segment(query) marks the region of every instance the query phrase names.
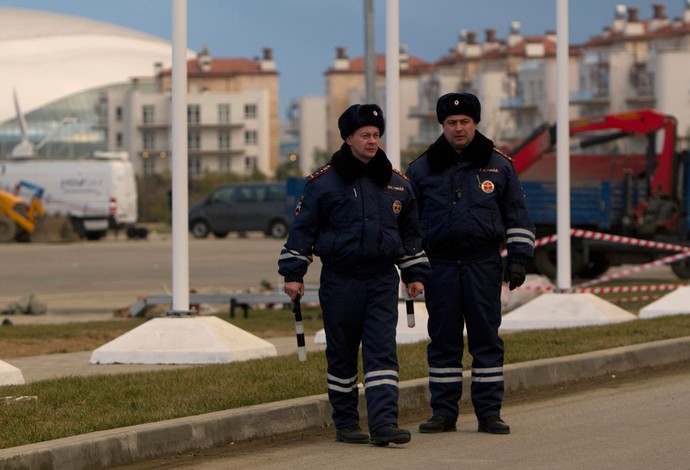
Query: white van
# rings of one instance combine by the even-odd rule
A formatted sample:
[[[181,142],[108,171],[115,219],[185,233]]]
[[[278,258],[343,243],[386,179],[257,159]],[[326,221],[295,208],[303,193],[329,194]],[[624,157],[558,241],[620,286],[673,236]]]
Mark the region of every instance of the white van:
[[[117,229],[130,227],[137,222],[137,191],[133,168],[126,152],[95,152],[91,159],[22,159],[0,160],[0,189],[16,193],[20,181],[24,181],[44,189],[42,203],[47,215],[64,215],[70,217],[78,233],[85,238],[96,240],[104,236],[109,228]],[[32,194],[23,194],[19,194],[29,200]]]

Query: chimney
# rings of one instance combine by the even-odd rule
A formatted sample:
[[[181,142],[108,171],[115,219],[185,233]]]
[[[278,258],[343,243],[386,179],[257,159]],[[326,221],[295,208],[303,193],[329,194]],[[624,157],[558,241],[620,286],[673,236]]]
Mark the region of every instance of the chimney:
[[[625,18],[626,14],[626,9],[625,5],[618,4],[615,8],[615,13],[614,20],[611,27],[611,33],[619,33],[623,32],[625,26],[626,20]]]
[[[486,52],[490,51],[495,50],[500,46],[496,39],[496,33],[495,29],[490,28],[485,30],[485,42],[483,46],[483,51]]]
[[[201,48],[201,49],[197,58],[198,63],[200,68],[202,72],[210,72],[212,67],[212,60],[210,54],[209,47],[205,46]]]
[[[271,72],[276,70],[276,67],[271,48],[263,48],[263,57],[259,64],[261,72]]]
[[[653,4],[652,7],[654,12],[653,17],[655,19],[667,19],[667,16],[665,12],[665,5],[663,4]]]
[[[399,64],[400,70],[409,70],[409,61],[408,46],[405,44],[400,44],[399,51]]]
[[[649,24],[650,32],[654,32],[670,24],[670,21],[667,16],[665,10],[665,4],[652,4],[653,12],[653,17]]]
[[[455,52],[460,53],[464,51],[467,41],[467,30],[462,29],[459,33],[459,38],[457,43],[456,44]]]
[[[349,58],[347,56],[345,47],[337,47],[336,50],[336,59],[334,63],[334,70],[348,70],[350,66]]]
[[[624,32],[626,36],[633,36],[640,35],[644,34],[644,25],[639,19],[639,8],[635,7],[628,7],[628,20],[625,26]]]
[[[481,56],[481,48],[479,44],[477,44],[476,37],[476,33],[468,30],[467,35],[467,41],[464,52],[465,57],[472,57],[476,58]]]
[[[508,39],[508,47],[512,47],[516,45],[522,41],[521,28],[521,23],[518,21],[512,21],[510,24],[510,33]]]

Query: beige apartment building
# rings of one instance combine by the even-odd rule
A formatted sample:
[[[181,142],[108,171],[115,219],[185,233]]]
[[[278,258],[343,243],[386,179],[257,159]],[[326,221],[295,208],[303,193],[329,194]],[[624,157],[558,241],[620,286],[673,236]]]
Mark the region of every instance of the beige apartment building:
[[[187,84],[188,160],[190,177],[198,177],[208,172],[247,175],[257,171],[269,176],[273,175],[279,163],[279,135],[278,75],[271,49],[264,49],[262,59],[226,58],[212,58],[208,49],[204,49],[193,59],[187,62]],[[170,171],[171,70],[157,66],[153,77],[133,80],[130,86],[108,91],[106,95],[108,144],[110,148],[128,151],[138,174],[158,174]]]
[[[327,150],[333,153],[343,144],[337,126],[337,121],[340,114],[352,104],[364,102],[365,96],[365,57],[361,56],[351,59],[347,55],[345,48],[338,47],[333,65],[325,73]],[[419,103],[421,90],[420,85],[422,76],[432,72],[434,68],[433,64],[407,54],[406,48],[402,47],[400,55],[400,76],[401,144],[401,149],[405,151],[418,142],[418,134],[417,123],[404,119]],[[375,96],[376,103],[385,111],[386,106],[385,85],[385,56],[377,55],[375,62],[376,73],[375,78],[376,87]],[[386,137],[384,133],[384,146]]]

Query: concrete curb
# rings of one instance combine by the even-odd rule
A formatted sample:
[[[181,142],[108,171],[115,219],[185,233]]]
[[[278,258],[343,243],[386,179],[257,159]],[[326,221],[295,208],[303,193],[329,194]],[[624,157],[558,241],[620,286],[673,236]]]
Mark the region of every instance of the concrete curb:
[[[0,467],[6,470],[33,469],[95,469],[124,465],[181,453],[210,448],[232,442],[261,438],[312,428],[332,425],[330,407],[326,394],[308,397],[117,429],[97,432],[35,444],[0,450]],[[690,337],[685,337],[558,358],[508,365],[504,368],[506,392],[567,382],[585,378],[690,360]],[[428,406],[428,381],[424,378],[400,383],[400,411],[419,409]],[[464,400],[469,397],[469,381],[465,380]],[[360,400],[360,411],[364,418],[363,400]]]

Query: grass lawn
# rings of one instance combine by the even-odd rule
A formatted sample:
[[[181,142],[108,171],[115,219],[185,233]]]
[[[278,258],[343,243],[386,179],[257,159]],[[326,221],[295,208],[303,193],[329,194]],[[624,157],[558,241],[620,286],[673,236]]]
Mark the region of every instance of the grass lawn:
[[[0,397],[15,396],[36,396],[37,400],[0,405],[0,449],[91,432],[324,393],[326,364],[323,352],[310,352],[306,362],[301,362],[293,355],[216,365],[206,365],[180,369],[104,376],[72,377],[13,386],[0,387]],[[585,352],[684,336],[690,333],[690,315],[679,315],[600,326],[517,332],[504,335],[507,364]],[[39,326],[21,325],[0,328],[0,357],[9,357],[91,350],[137,326],[144,320]],[[229,320],[238,326],[261,337],[294,335],[293,315],[288,311],[251,311],[247,320],[241,316]],[[399,346],[400,380],[427,377],[426,342]],[[311,336],[322,327],[318,309],[305,309],[303,313],[306,333]],[[469,370],[471,357],[465,354],[465,367]]]

